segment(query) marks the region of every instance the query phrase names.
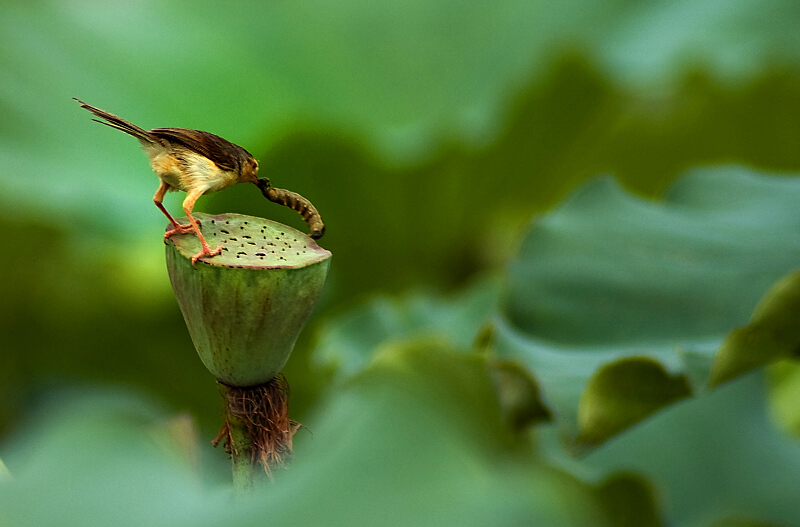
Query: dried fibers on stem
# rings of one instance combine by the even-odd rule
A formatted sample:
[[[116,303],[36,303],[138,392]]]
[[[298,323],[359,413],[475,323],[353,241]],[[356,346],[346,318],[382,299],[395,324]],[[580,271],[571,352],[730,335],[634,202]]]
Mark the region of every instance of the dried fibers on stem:
[[[225,450],[235,459],[249,455],[250,464],[260,463],[268,475],[273,467],[284,466],[291,457],[293,436],[300,425],[288,417],[288,404],[289,388],[285,377],[281,374],[265,384],[246,388],[232,387],[220,383],[226,401],[225,422],[218,436],[212,443],[215,447],[223,438]],[[244,441],[235,441],[232,427],[239,424],[245,430]]]

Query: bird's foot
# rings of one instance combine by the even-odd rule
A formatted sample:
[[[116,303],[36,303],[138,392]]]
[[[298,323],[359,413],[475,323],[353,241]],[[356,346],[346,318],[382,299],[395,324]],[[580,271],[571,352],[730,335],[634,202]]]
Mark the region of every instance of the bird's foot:
[[[222,245],[218,246],[216,249],[212,250],[210,246],[204,243],[201,251],[192,257],[192,266],[194,266],[197,260],[205,256],[211,257],[217,255],[221,253],[223,249]]]
[[[187,225],[176,224],[174,224],[174,228],[166,232],[164,236],[165,243],[171,236],[178,234],[184,234],[193,233],[194,230],[191,224]]]

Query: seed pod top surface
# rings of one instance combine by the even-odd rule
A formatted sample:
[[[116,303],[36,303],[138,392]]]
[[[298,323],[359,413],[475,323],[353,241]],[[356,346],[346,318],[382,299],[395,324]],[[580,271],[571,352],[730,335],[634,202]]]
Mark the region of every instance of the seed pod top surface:
[[[197,267],[202,264],[242,268],[299,268],[329,258],[331,253],[321,247],[313,240],[298,230],[266,219],[236,214],[210,215],[195,212],[194,217],[201,222],[203,234],[211,247],[223,246],[222,254],[212,257],[205,257],[198,260]],[[201,250],[200,240],[193,234],[171,236],[170,240],[182,255],[190,257]]]

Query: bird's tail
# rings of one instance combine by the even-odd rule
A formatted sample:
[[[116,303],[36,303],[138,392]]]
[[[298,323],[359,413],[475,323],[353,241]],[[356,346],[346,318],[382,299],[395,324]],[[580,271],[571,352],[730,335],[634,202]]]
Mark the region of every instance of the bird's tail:
[[[158,139],[154,136],[145,130],[123,119],[105,111],[90,105],[76,98],[73,98],[81,104],[81,107],[86,109],[103,120],[93,119],[92,120],[119,130],[135,137],[141,141],[148,143],[157,143]]]

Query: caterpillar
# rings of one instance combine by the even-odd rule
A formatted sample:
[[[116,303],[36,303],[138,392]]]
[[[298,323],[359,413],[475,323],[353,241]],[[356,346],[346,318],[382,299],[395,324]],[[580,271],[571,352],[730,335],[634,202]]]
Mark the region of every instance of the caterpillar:
[[[259,178],[257,185],[265,197],[272,202],[288,207],[298,212],[310,227],[310,237],[315,240],[321,238],[326,230],[320,214],[311,202],[297,193],[282,189],[276,188],[271,186],[269,179],[265,178]]]

